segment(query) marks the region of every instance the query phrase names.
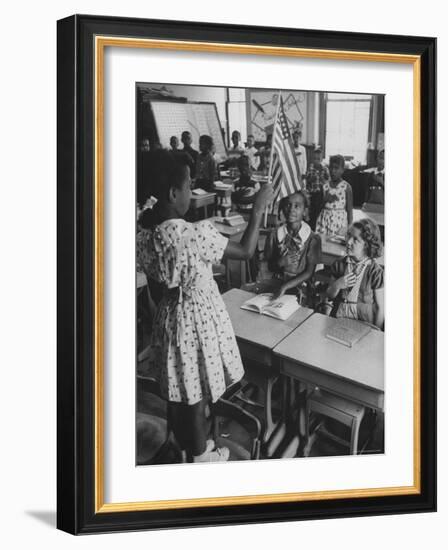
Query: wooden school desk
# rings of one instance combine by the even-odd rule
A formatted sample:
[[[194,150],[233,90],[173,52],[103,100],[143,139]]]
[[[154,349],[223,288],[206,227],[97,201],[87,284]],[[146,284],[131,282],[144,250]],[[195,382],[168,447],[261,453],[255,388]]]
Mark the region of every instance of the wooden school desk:
[[[271,409],[272,387],[278,375],[278,370],[274,362],[273,350],[283,339],[313,314],[311,309],[302,307],[284,322],[258,313],[241,309],[241,305],[256,294],[237,289],[233,289],[223,294],[223,299],[226,305],[238,343],[242,359],[256,363],[259,367],[253,377],[258,379],[255,383],[264,382],[265,388],[265,420],[266,428],[264,436],[265,440],[270,436],[274,428]]]
[[[335,261],[342,258],[347,254],[346,250],[346,246],[337,242],[332,242],[330,236],[319,234],[321,238],[322,252],[321,263],[327,266],[331,266]],[[377,258],[377,262],[384,267],[384,247],[383,249],[383,255],[379,258]]]
[[[207,207],[215,204],[215,199],[216,193],[211,192],[207,192],[206,194],[197,195],[193,194],[191,197],[190,206],[194,213],[195,220],[200,219],[201,214],[200,210],[202,209],[202,219],[207,218]]]
[[[224,189],[216,186],[216,184],[213,185],[213,190],[216,194],[215,201],[215,205],[214,212],[216,216],[220,214],[224,216],[228,216],[230,212],[231,208],[231,196],[234,191],[233,181],[231,187],[226,188]],[[226,206],[222,206],[224,202]],[[224,183],[228,183],[225,180]]]
[[[234,241],[239,242],[248,224],[246,221],[236,226],[232,227],[222,222],[222,218],[218,217],[212,217],[210,220],[218,231],[224,236]],[[231,273],[236,271],[239,272],[239,281],[236,281],[236,286],[240,286],[246,283],[246,261],[242,260],[225,260],[226,274],[226,281],[229,288],[231,285]]]
[[[326,338],[327,331],[337,320],[321,314],[315,313],[279,343],[273,351],[280,361],[280,370],[282,374],[305,383],[310,388],[318,387],[376,410],[383,410],[384,404],[384,332],[374,329],[350,348]],[[303,452],[307,446],[308,434],[304,428],[307,424],[305,416],[307,403],[302,400],[299,404],[300,448]]]
[[[346,246],[337,242],[332,242],[331,237],[326,235],[320,234],[321,239],[322,251],[322,263],[328,266],[333,264],[336,260],[341,258],[346,255]]]

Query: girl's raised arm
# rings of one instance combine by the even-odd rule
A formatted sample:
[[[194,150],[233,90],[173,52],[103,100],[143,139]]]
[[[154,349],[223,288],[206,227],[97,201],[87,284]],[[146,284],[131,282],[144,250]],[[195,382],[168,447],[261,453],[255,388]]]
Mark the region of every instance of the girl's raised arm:
[[[264,184],[261,188],[256,197],[253,207],[250,220],[241,240],[239,243],[229,240],[224,253],[224,257],[231,259],[240,259],[245,260],[251,258],[255,251],[257,245],[260,227],[266,206],[270,203],[273,197],[273,186],[270,184]]]
[[[346,206],[348,225],[349,226],[352,224],[353,220],[353,194],[351,185],[347,182],[346,195]]]

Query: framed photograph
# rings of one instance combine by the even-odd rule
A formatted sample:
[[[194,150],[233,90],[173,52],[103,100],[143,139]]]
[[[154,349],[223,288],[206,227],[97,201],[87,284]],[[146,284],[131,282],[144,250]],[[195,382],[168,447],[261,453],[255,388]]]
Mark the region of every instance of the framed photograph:
[[[74,15],[58,23],[58,528],[73,534],[433,511],[436,507],[436,321],[435,116],[436,40],[431,38]]]

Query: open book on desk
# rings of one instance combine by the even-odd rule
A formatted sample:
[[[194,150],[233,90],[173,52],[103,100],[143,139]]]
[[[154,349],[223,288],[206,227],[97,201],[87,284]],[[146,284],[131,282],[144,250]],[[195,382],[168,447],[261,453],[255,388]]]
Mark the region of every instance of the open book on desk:
[[[262,293],[248,300],[241,305],[241,309],[252,311],[284,321],[287,319],[300,308],[300,306],[295,295],[284,295],[273,301],[273,293]]]

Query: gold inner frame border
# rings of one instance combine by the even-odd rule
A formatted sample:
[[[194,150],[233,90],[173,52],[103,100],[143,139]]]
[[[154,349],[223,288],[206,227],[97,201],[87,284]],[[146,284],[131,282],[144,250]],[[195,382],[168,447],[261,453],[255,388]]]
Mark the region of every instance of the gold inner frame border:
[[[94,176],[95,198],[95,232],[95,257],[94,298],[95,306],[94,385],[95,407],[94,436],[95,462],[94,467],[95,485],[94,508],[97,513],[161,510],[218,506],[310,501],[349,498],[376,497],[421,494],[421,428],[420,419],[421,397],[420,377],[421,361],[421,345],[420,322],[421,313],[420,294],[421,264],[421,94],[421,56],[376,52],[314,49],[205,42],[130,38],[110,36],[96,36],[94,42],[95,78],[95,121],[95,172]],[[413,268],[414,328],[413,371],[413,440],[414,474],[413,485],[405,486],[254,495],[113,503],[104,503],[104,278],[104,54],[107,47],[158,49],[199,52],[244,54],[374,62],[413,64],[413,197],[414,201],[413,222],[414,231],[413,236],[414,263]]]

